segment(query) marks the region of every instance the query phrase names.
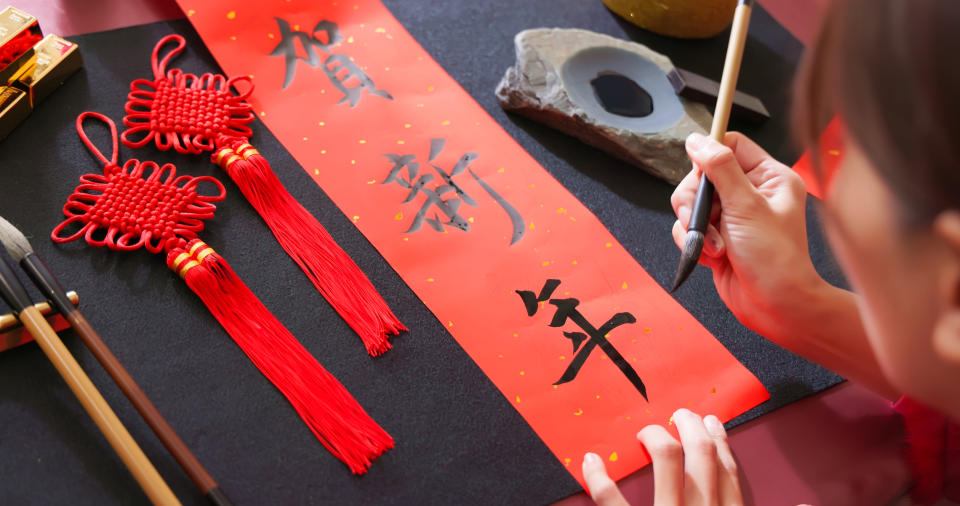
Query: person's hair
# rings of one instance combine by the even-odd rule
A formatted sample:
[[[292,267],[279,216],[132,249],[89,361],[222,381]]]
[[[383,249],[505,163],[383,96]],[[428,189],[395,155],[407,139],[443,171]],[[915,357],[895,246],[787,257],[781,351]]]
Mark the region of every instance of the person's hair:
[[[960,0],[831,0],[814,46],[810,48],[798,77],[794,103],[795,131],[800,143],[816,154],[817,141],[825,125],[838,114],[842,119],[847,137],[860,147],[901,204],[904,218],[915,226],[930,221],[941,211],[948,209],[960,210]]]

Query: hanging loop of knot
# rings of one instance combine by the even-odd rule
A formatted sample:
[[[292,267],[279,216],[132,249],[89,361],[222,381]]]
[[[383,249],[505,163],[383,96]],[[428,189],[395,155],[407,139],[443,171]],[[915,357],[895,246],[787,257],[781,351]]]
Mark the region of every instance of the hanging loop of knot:
[[[68,198],[63,210],[66,219],[53,230],[51,237],[55,242],[62,243],[82,238],[90,245],[124,251],[136,250],[142,247],[153,253],[157,253],[180,247],[196,237],[204,227],[203,220],[212,218],[216,209],[215,203],[225,198],[225,188],[217,179],[208,176],[194,177],[185,175],[177,176],[176,166],[169,164],[159,165],[153,161],[127,160],[122,166],[118,166],[118,145],[116,124],[106,116],[93,112],[84,112],[77,118],[76,125],[80,137],[88,148],[104,166],[102,174],[87,174],[80,177],[80,184]],[[107,125],[111,134],[112,152],[109,159],[94,145],[82,125],[88,117],[99,120]],[[199,187],[203,182],[214,185],[214,193],[206,194]]]
[[[151,58],[154,80],[138,79],[132,82],[125,106],[124,126],[128,128],[119,136],[124,145],[135,149],[152,142],[161,150],[173,149],[183,154],[197,154],[214,149],[216,137],[223,135],[250,137],[253,131],[248,126],[254,119],[252,107],[246,100],[254,90],[250,76],[240,76],[228,79],[221,74],[205,73],[199,76],[176,69],[167,70],[168,63],[185,49],[185,38],[175,34],[162,38],[154,48]],[[161,58],[161,50],[172,42],[176,43],[175,48]],[[246,91],[234,92],[241,88],[241,83],[245,83]]]

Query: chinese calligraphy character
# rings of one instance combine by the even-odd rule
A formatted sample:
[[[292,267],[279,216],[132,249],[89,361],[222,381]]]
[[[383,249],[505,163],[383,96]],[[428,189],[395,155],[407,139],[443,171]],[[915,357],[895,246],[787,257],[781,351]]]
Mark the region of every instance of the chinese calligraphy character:
[[[302,60],[312,67],[321,67],[333,85],[344,94],[338,104],[348,100],[352,108],[362,99],[362,90],[366,89],[371,94],[392,100],[392,95],[382,89],[377,89],[372,79],[347,55],[333,53],[329,50],[340,43],[343,39],[337,24],[326,20],[318,22],[312,32],[308,33],[292,28],[288,22],[280,18],[276,18],[282,39],[271,52],[269,56],[284,56],[285,62],[284,90],[292,81],[295,73],[297,60]],[[322,63],[317,53],[319,51],[330,53]],[[299,42],[305,56],[298,55],[297,40]],[[321,35],[325,37],[326,43],[320,40]],[[354,82],[358,84],[351,86],[347,85]]]
[[[425,195],[425,200],[416,214],[407,232],[419,231],[425,221],[434,231],[443,232],[445,227],[454,227],[466,232],[470,230],[470,223],[459,214],[462,203],[476,208],[479,204],[453,178],[465,172],[469,173],[486,192],[507,212],[513,227],[511,245],[515,243],[524,235],[525,229],[523,219],[516,209],[470,169],[469,165],[479,157],[478,153],[468,152],[462,156],[448,173],[438,165],[430,164],[440,178],[433,189],[426,186],[437,179],[433,174],[420,174],[420,164],[412,154],[403,155],[389,154],[384,155],[394,164],[382,184],[395,183],[410,191],[403,203],[410,203],[421,193]],[[442,151],[446,141],[442,139],[432,139],[428,162],[432,162]],[[447,219],[441,218],[441,212]]]
[[[528,316],[535,316],[541,303],[549,300],[550,304],[556,306],[556,311],[549,325],[551,327],[562,327],[569,320],[579,326],[584,332],[563,332],[564,336],[571,341],[576,355],[555,385],[566,383],[575,379],[586,360],[595,348],[599,347],[621,371],[644,398],[648,400],[645,386],[637,373],[606,337],[612,330],[621,325],[636,322],[635,318],[631,313],[621,312],[616,314],[597,329],[576,309],[580,301],[574,298],[551,299],[552,295],[561,282],[555,279],[548,279],[538,295],[531,291],[517,290],[525,306]]]
[[[350,106],[354,107],[362,97],[362,90],[366,89],[370,94],[380,96],[392,100],[392,96],[387,92],[376,88],[371,78],[352,61],[348,56],[341,54],[331,54],[323,64],[323,69],[333,85],[345,95],[337,103],[339,104],[349,100]],[[348,88],[345,84],[351,77],[355,77],[359,84]],[[344,68],[347,72],[341,73]]]

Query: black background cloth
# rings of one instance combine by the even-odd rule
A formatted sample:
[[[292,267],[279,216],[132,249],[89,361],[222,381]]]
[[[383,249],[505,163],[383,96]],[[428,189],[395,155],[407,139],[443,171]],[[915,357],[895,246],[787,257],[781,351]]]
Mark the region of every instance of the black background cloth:
[[[187,37],[187,51],[171,65],[198,74],[218,67],[186,20],[178,20],[77,37],[86,65],[0,144],[0,213],[31,236],[33,245],[67,288],[79,291],[84,314],[194,453],[237,504],[527,504],[548,503],[580,488],[506,400],[368,242],[258,121],[252,138],[294,197],[312,212],[367,275],[411,331],[393,340],[395,348],[377,360],[367,356],[358,338],[319,295],[229,179],[204,156],[121,148],[119,157],[175,163],[180,173],[220,177],[229,194],[200,236],[230,263],[263,302],[396,440],[397,447],[375,461],[367,475],[356,478],[317,441],[279,392],[264,378],[159,255],[93,248],[81,242],[55,246],[48,234],[63,219],[61,208],[82,175],[103,169],[81,143],[73,126],[78,113],[93,109],[120,121],[129,84],[134,78],[151,78],[149,55],[156,41],[173,31]],[[634,257],[662,286],[671,282],[679,255],[671,239],[670,185],[539,124],[502,112],[492,93],[504,70],[514,62],[512,37],[523,28],[580,27],[640,41],[670,56],[677,65],[719,80],[727,34],[701,42],[660,38],[621,22],[598,1],[564,2],[561,9],[551,0],[537,0],[497,7],[484,2],[389,2],[388,7],[436,60],[537,160],[595,213]],[[0,504],[146,504],[145,496],[37,346],[31,344],[0,354]],[[837,383],[840,378],[783,350],[742,327],[718,299],[708,270],[699,267],[677,296],[679,301],[764,383],[773,399],[734,421],[739,423]],[[760,8],[756,8],[739,88],[762,98],[775,117],[765,126],[744,130],[781,160],[793,162],[785,127],[789,83],[803,47]],[[184,504],[204,504],[200,494],[72,332],[63,332],[65,342]],[[828,280],[841,281],[815,224],[811,226],[811,253]],[[110,147],[105,128],[89,121],[89,132],[102,150]]]

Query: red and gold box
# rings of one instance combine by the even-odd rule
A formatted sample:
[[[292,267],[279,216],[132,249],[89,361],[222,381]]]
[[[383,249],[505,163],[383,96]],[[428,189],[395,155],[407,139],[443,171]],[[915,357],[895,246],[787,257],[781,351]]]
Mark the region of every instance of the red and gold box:
[[[23,90],[10,86],[0,86],[0,139],[4,138],[29,115],[32,110],[28,96]]]
[[[13,76],[21,71],[22,67],[34,55],[34,47],[42,38],[42,34],[36,18],[29,14],[13,7],[8,6],[0,12],[0,83],[9,83]]]
[[[34,54],[24,65],[21,71],[15,75],[12,84],[26,92],[31,106],[34,107],[62,84],[68,77],[82,66],[82,59],[77,45],[51,33],[34,46]]]

